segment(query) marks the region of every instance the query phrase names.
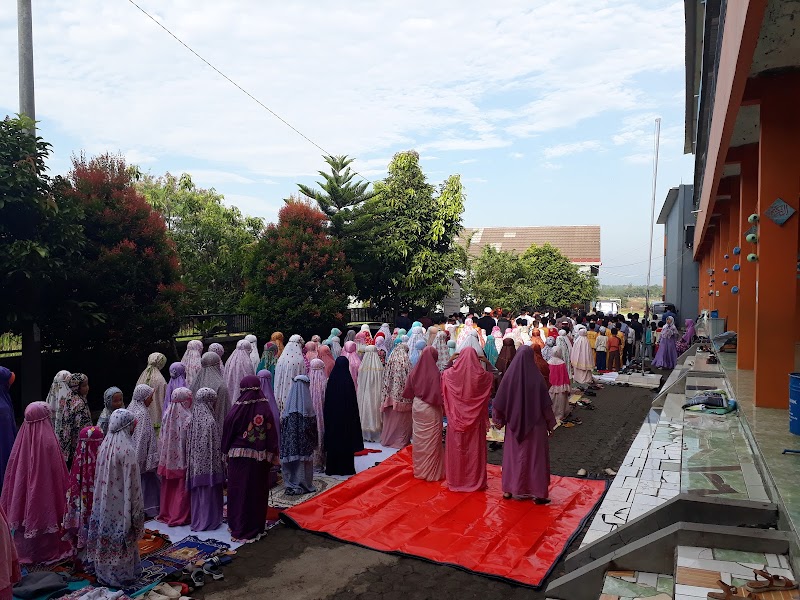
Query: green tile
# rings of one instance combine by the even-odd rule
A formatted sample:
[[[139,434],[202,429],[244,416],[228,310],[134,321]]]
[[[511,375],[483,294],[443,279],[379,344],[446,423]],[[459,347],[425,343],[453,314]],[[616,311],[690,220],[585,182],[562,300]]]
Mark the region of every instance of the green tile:
[[[727,561],[741,563],[762,564],[766,564],[766,559],[764,553],[759,553],[731,550],[717,549],[713,549],[713,555],[715,560]]]
[[[658,595],[660,592],[652,587],[607,576],[604,583],[602,593],[612,595],[637,598],[642,597],[649,597]]]
[[[657,591],[660,593],[664,593],[668,594],[672,596],[674,592],[674,581],[673,577],[665,575],[659,575],[657,581]]]

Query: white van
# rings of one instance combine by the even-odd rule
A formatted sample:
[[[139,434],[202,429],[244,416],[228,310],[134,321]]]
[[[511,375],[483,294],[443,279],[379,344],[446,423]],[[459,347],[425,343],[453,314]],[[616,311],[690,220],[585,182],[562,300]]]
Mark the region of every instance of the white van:
[[[611,299],[609,300],[597,300],[594,305],[595,312],[601,312],[605,315],[614,315],[618,314],[620,308],[621,300],[619,299]]]

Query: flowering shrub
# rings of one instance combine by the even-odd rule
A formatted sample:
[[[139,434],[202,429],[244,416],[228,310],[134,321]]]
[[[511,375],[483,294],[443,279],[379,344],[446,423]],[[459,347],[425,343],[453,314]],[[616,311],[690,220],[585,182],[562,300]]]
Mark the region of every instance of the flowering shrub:
[[[354,290],[353,275],[346,262],[340,241],[329,235],[325,215],[307,203],[291,199],[280,210],[278,223],[268,227],[253,249],[246,268],[245,296],[243,302],[243,309],[254,316],[257,331],[263,336],[277,330],[305,334],[323,331],[343,320],[349,297]]]
[[[155,345],[168,342],[177,330],[182,290],[177,254],[160,216],[135,189],[123,157],[105,154],[90,160],[82,156],[73,159],[73,168],[66,179],[63,194],[81,206],[84,243],[80,256],[71,266],[64,285],[57,290],[61,300],[69,303],[94,305],[95,317],[74,316],[49,328],[61,348],[82,350],[96,348],[122,355],[147,355]]]

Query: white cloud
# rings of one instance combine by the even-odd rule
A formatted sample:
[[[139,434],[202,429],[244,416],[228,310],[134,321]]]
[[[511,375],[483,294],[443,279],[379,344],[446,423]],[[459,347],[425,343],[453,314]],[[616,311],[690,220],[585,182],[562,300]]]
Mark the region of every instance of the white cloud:
[[[525,156],[523,153],[517,152],[516,152],[509,153],[508,157],[515,159],[521,159]]]
[[[143,165],[157,161],[156,157],[150,154],[142,152],[136,149],[131,149],[122,153],[125,158],[126,163],[130,165]]]
[[[225,205],[238,207],[243,213],[251,216],[262,217],[268,222],[277,222],[278,212],[284,203],[279,199],[266,200],[256,196],[237,194],[226,194],[224,200]]]
[[[229,183],[250,184],[255,183],[255,180],[236,173],[224,171],[201,169],[194,168],[190,169],[182,169],[182,172],[189,172],[193,181],[197,184],[204,186],[210,186]]]
[[[314,176],[323,167],[322,153],[346,154],[370,161],[412,146],[422,152],[479,151],[508,147],[517,140],[577,126],[581,121],[606,114],[641,110],[650,100],[636,77],[683,68],[683,5],[673,0],[609,0],[536,3],[514,0],[489,6],[478,0],[467,0],[457,6],[413,0],[400,5],[359,0],[332,6],[311,2],[263,3],[234,0],[223,4],[209,0],[141,1],[157,20],[322,148],[316,148],[215,73],[130,4],[123,2],[40,0],[35,7],[37,114],[79,146],[58,152],[130,148],[125,154],[173,171],[194,163],[205,169],[252,179]],[[7,57],[16,55],[16,23],[11,19],[0,19],[0,52]],[[0,106],[12,113],[17,104],[15,84],[0,86]],[[16,82],[16,61],[1,61],[0,82]],[[364,168],[365,175],[384,173],[388,160]]]
[[[546,162],[541,165],[544,169],[551,170],[559,170],[564,167],[560,164],[550,162]]]
[[[552,158],[557,158],[593,150],[598,150],[602,149],[602,145],[596,140],[589,140],[580,142],[560,144],[555,146],[548,147],[544,149],[544,156],[549,159]]]
[[[459,161],[458,160],[458,164],[470,164],[478,162],[478,159],[472,158],[468,159],[466,159]]]

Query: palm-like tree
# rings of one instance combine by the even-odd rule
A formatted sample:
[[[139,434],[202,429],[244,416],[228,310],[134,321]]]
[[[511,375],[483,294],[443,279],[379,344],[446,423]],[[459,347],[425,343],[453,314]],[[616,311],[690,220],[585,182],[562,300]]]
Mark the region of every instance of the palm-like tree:
[[[300,192],[307,197],[316,201],[321,211],[328,216],[334,234],[341,235],[356,216],[355,212],[368,200],[374,197],[375,193],[367,189],[369,185],[368,181],[357,183],[353,181],[357,174],[348,166],[356,160],[345,155],[339,156],[323,156],[324,160],[330,167],[330,173],[319,171],[320,176],[325,180],[316,182],[320,189],[316,189],[303,184],[298,184]]]

